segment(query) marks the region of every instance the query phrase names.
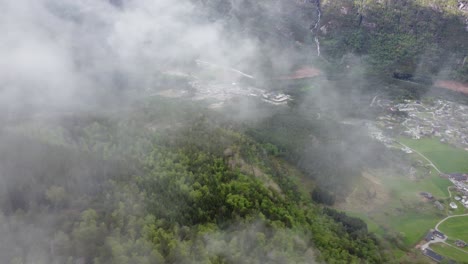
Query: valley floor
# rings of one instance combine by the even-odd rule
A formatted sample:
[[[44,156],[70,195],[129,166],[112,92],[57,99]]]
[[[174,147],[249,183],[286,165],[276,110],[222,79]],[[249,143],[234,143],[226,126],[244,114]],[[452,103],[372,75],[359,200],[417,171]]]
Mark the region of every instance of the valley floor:
[[[418,138],[395,135],[395,131],[408,131],[406,126],[408,122],[402,122],[402,130],[398,126],[397,122],[385,121],[377,125],[383,129],[383,133],[374,134],[378,140],[383,140],[387,147],[404,150],[402,154],[411,162],[412,168],[380,170],[369,170],[363,173],[362,177],[356,181],[354,190],[335,207],[352,215],[360,217],[365,220],[371,230],[382,236],[388,236],[389,231],[394,232],[397,239],[407,248],[415,247],[430,248],[441,255],[454,260],[468,260],[468,250],[459,248],[453,243],[457,240],[468,241],[468,236],[466,232],[468,225],[467,219],[464,215],[468,214],[468,207],[463,204],[466,194],[464,188],[467,184],[466,178],[468,171],[468,151],[462,148],[451,146],[444,139],[444,135],[435,136],[418,134]],[[439,243],[422,246],[426,242],[420,242],[430,230],[440,230],[448,237]],[[467,134],[461,134],[464,129],[460,129],[457,136],[452,136],[450,129],[446,130],[442,127],[439,131],[448,131],[447,135],[451,140],[462,139],[466,138]],[[465,116],[466,112],[460,109],[459,116]],[[436,118],[430,112],[425,118]],[[451,142],[457,145],[464,145],[464,142]],[[390,127],[391,134],[387,133],[386,128]],[[414,131],[420,130],[416,124]],[[441,103],[441,105],[448,105],[451,103]],[[411,101],[406,103],[411,106]],[[395,169],[400,165],[395,164]]]

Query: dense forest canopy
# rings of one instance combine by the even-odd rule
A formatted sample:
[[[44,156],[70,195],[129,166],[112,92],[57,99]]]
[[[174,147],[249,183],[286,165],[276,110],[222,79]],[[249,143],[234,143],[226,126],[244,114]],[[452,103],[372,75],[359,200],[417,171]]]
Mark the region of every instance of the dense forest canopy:
[[[171,105],[158,101],[145,104],[144,109],[136,108],[131,120],[112,117],[65,117],[60,127],[41,122],[32,126],[20,126],[15,129],[19,135],[4,132],[1,143],[2,181],[2,237],[10,237],[2,243],[1,254],[8,261],[22,263],[37,260],[42,263],[83,261],[87,263],[153,263],[157,262],[178,263],[240,263],[289,262],[308,263],[316,260],[357,262],[362,258],[377,264],[386,258],[384,250],[375,237],[368,233],[365,225],[348,226],[322,213],[320,208],[310,204],[310,198],[299,193],[293,180],[288,177],[289,165],[278,160],[252,139],[225,125],[211,121],[215,116],[192,116],[189,122],[179,129],[159,130],[156,134],[140,128],[149,122],[164,123],[164,116],[159,115],[161,108],[176,110],[177,101]],[[60,134],[61,141],[46,132],[54,131]],[[186,111],[203,112],[187,106]],[[271,185],[270,176],[280,185]]]

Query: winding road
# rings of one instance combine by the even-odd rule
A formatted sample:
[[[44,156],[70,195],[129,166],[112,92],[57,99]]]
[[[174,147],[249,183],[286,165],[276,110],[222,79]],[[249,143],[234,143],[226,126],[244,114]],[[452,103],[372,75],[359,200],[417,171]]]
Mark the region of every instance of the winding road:
[[[440,232],[440,230],[438,228],[440,224],[441,224],[448,219],[458,217],[468,216],[468,212],[467,214],[463,214],[457,215],[448,216],[440,221],[436,224],[435,229],[436,230]]]
[[[430,165],[440,173],[442,173],[437,167],[434,163],[421,153],[398,141],[396,141],[396,142],[405,147],[411,149],[411,150],[419,155],[429,162],[429,166]],[[445,221],[450,218],[459,217],[468,216],[468,212],[467,214],[456,215],[448,216],[437,223],[435,227],[435,230],[439,231],[438,227],[441,224]],[[448,185],[447,190],[449,194],[449,198],[453,197],[452,196],[450,189],[451,186],[449,186]]]
[[[434,240],[429,241],[421,246],[421,250],[425,250],[425,249],[430,247],[431,244],[440,243],[442,243],[446,245],[451,247],[468,254],[468,251],[466,251],[460,248],[450,244],[445,241],[449,238],[446,235],[444,239],[437,237],[434,238]],[[396,141],[396,142],[405,147],[411,149],[411,150],[419,155],[429,162],[429,166],[430,165],[440,173],[442,173],[437,167],[434,163],[421,153],[398,141]],[[451,218],[468,216],[468,212],[467,214],[463,214],[457,215],[448,216],[441,220],[436,224],[435,229],[436,230],[440,232],[439,227],[442,223]],[[452,196],[450,189],[450,185],[447,189],[447,190],[449,194],[449,198],[453,197]]]
[[[425,249],[430,247],[431,244],[442,243],[446,245],[451,247],[468,254],[468,251],[466,251],[460,248],[446,242],[446,240],[449,238],[446,235],[444,239],[438,237],[434,237],[434,240],[429,241],[421,246],[421,250],[425,250]],[[467,214],[463,214],[459,215],[448,216],[440,221],[436,224],[435,229],[436,230],[440,232],[439,228],[438,228],[440,224],[441,224],[449,218],[460,217],[468,216],[468,212]]]
[[[420,249],[424,251],[426,249],[430,247],[430,244],[441,243],[443,243],[448,244],[444,241],[448,238],[442,239],[438,237],[434,237],[434,240],[429,241],[426,243],[422,245],[421,245]]]
[[[412,150],[412,151],[416,153],[422,157],[427,161],[429,162],[429,166],[430,164],[438,173],[442,173],[433,162],[424,155],[423,154],[408,146],[398,141],[395,141],[399,144],[407,148]]]
[[[448,185],[447,190],[449,194],[449,198],[452,198],[452,194],[450,190],[450,188],[453,186],[449,186]]]
[[[421,246],[421,250],[426,250],[424,249],[429,248],[430,244],[441,243],[451,247],[468,254],[468,251],[466,251],[460,248],[450,244],[445,241],[449,238],[446,235],[444,239],[437,237],[434,238],[434,240],[429,241]],[[395,141],[399,144],[411,150],[416,153],[430,163],[428,164],[433,167],[437,172],[442,173],[437,167],[431,160],[421,153],[410,147],[398,141]],[[436,224],[435,229],[436,230],[440,232],[439,227],[442,223],[451,218],[468,216],[468,212],[467,214],[463,214],[457,215],[448,216],[441,220]],[[447,189],[447,190],[449,194],[449,198],[453,197],[452,196],[450,189],[450,185]]]

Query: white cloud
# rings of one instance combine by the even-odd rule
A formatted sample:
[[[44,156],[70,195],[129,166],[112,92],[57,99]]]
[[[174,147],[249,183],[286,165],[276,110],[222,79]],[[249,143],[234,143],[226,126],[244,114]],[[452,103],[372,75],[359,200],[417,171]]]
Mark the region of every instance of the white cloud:
[[[120,8],[107,1],[85,0],[34,0],[14,1],[0,0],[0,65],[0,102],[7,102],[17,107],[26,102],[65,105],[73,103],[80,99],[78,95],[88,95],[88,101],[94,94],[95,90],[114,87],[116,76],[132,87],[148,85],[158,68],[167,66],[167,62],[190,58],[203,57],[226,63],[230,61],[237,63],[249,57],[255,50],[255,44],[245,39],[227,38],[218,24],[203,22],[195,16],[194,7],[186,0],[182,0],[175,2],[167,0],[156,0],[126,1]]]

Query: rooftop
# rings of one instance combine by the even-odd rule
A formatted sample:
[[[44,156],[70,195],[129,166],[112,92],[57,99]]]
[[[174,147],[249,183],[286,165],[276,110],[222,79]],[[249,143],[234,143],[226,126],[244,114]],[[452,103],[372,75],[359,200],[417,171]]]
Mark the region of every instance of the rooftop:
[[[444,258],[444,257],[438,254],[430,249],[425,249],[423,253],[427,256],[431,258],[435,261],[437,262],[441,262]]]
[[[435,231],[434,229],[433,234],[442,238],[446,237],[445,236],[443,233],[436,230]]]

